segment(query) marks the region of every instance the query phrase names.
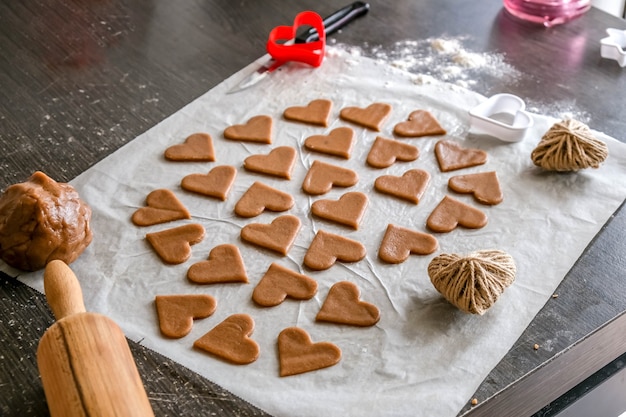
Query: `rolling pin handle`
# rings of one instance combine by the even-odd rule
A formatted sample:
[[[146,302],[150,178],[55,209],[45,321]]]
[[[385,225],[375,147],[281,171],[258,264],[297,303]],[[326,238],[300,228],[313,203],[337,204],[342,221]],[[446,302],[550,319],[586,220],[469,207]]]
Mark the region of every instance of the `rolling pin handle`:
[[[44,272],[44,289],[47,301],[50,306],[57,321],[68,316],[86,311],[83,299],[82,291],[78,280],[69,266],[62,261],[58,260],[52,260],[47,265]]]

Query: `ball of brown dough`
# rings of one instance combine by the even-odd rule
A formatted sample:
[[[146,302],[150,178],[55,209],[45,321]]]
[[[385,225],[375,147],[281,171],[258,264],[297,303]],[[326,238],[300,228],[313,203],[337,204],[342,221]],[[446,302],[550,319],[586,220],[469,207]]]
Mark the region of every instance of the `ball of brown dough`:
[[[74,261],[92,241],[92,234],[89,224],[91,213],[90,207],[80,199],[78,193],[70,184],[58,183],[41,172],[35,172],[26,182],[10,185],[0,197],[0,257],[9,265],[27,271],[42,269],[51,260],[58,259],[68,264]]]

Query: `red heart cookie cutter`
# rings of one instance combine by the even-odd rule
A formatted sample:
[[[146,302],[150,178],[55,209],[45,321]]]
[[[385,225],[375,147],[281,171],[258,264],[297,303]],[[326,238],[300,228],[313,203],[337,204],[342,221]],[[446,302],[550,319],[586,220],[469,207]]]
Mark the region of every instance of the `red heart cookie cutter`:
[[[314,12],[310,11],[305,11],[300,13],[295,17],[293,26],[277,26],[270,32],[267,44],[267,50],[274,60],[281,62],[290,61],[296,61],[305,63],[316,67],[320,66],[323,60],[326,42],[325,31],[324,25],[321,16]],[[305,43],[288,44],[284,42],[294,39],[298,28],[305,25],[310,26],[316,29],[320,40]]]

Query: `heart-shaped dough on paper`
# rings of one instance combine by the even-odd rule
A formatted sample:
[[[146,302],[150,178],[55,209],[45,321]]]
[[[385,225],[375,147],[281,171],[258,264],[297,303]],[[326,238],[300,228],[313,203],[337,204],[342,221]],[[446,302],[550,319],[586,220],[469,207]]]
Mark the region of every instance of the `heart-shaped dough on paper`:
[[[159,257],[166,263],[171,264],[179,264],[185,262],[191,255],[191,246],[202,241],[205,235],[205,230],[203,226],[199,224],[189,224],[157,232],[147,234],[146,238]]]
[[[206,196],[216,198],[225,201],[234,182],[237,172],[235,167],[227,165],[213,167],[207,174],[190,174],[184,177],[181,182],[181,188],[186,190],[192,192]]]
[[[430,180],[430,173],[419,169],[412,169],[405,172],[402,176],[385,175],[377,178],[374,185],[376,190],[383,193],[391,195],[410,202],[414,204],[418,204],[428,185]]]
[[[442,127],[434,116],[429,112],[425,110],[417,110],[410,113],[407,121],[401,122],[395,125],[394,132],[397,136],[406,137],[414,137],[431,136],[446,135],[446,130],[442,128]]]
[[[282,330],[278,337],[278,346],[280,370],[280,376],[282,377],[294,375],[317,370],[332,366],[338,363],[341,358],[341,352],[340,348],[329,342],[320,342],[314,343],[308,333],[303,329],[296,327],[290,327]]]
[[[240,233],[240,237],[245,241],[276,252],[284,256],[288,253],[296,238],[301,226],[301,223],[297,216],[289,215],[283,215],[275,219],[269,224],[252,223],[243,227]]]
[[[380,245],[378,255],[381,260],[389,263],[396,264],[404,262],[411,254],[422,255],[427,255],[433,253],[438,247],[438,242],[436,238],[429,234],[389,224]]]
[[[194,319],[201,319],[209,317],[215,311],[217,303],[214,297],[206,294],[183,294],[179,295],[156,295],[155,302],[161,333],[167,337],[174,338],[181,338],[187,335],[192,329]]]
[[[232,125],[226,128],[224,132],[224,137],[231,140],[253,142],[267,144],[272,143],[272,119],[270,116],[262,115],[251,117],[245,124]]]
[[[324,270],[329,268],[334,265],[337,261],[346,262],[356,262],[362,260],[366,255],[366,248],[359,242],[346,237],[320,230],[316,234],[305,255],[304,264],[311,269],[316,270]]]
[[[447,140],[441,140],[436,143],[435,148],[435,154],[441,171],[446,172],[481,165],[487,162],[487,153],[481,149],[464,148],[454,142]]]
[[[348,127],[341,127],[334,129],[327,135],[314,135],[309,137],[305,140],[304,145],[307,149],[318,152],[348,159],[350,158],[354,143],[354,130]]]
[[[214,247],[210,252],[207,260],[195,263],[187,270],[187,278],[194,283],[203,284],[226,283],[248,283],[248,278],[242,256],[237,246],[230,244],[223,244]]]
[[[316,201],[311,205],[311,211],[314,215],[334,222],[352,227],[354,229],[358,229],[360,223],[365,213],[368,203],[368,199],[366,195],[360,192],[348,192],[340,197],[339,200],[329,200],[325,199]]]
[[[385,168],[390,166],[397,161],[407,162],[416,160],[419,156],[419,152],[418,148],[410,144],[391,139],[387,139],[379,136],[376,139],[371,148],[366,160],[369,165],[376,168]]]
[[[260,351],[259,345],[250,337],[254,329],[254,320],[248,314],[235,314],[228,317],[200,338],[194,342],[193,347],[203,350],[229,362],[241,365],[252,363],[258,358]]]
[[[432,212],[427,220],[427,225],[432,231],[445,233],[454,230],[457,226],[461,226],[472,229],[476,229],[484,227],[487,223],[487,217],[482,211],[453,198],[449,196],[445,196]]]
[[[242,196],[236,204],[234,210],[237,215],[243,217],[254,217],[260,215],[263,211],[267,210],[276,212],[280,212],[288,210],[294,205],[294,198],[289,194],[269,186],[260,182],[254,182]]]
[[[287,297],[298,300],[307,300],[313,297],[317,291],[317,282],[313,279],[305,275],[301,274],[275,263],[272,263],[253,291],[252,299],[258,304],[265,307],[272,307],[278,305],[284,301]]]
[[[149,193],[146,199],[146,207],[141,207],[134,212],[131,219],[134,224],[138,226],[148,226],[181,219],[189,219],[191,216],[187,209],[179,200],[173,192],[167,189],[158,189]]]
[[[373,304],[360,300],[360,291],[356,284],[347,281],[343,281],[334,284],[330,289],[326,298],[321,308],[316,317],[316,321],[321,321],[358,326],[362,327],[371,326],[377,323],[380,318],[380,310]]]
[[[215,161],[215,154],[211,136],[205,133],[196,133],[187,137],[184,143],[173,145],[166,149],[164,155],[166,159],[173,161],[204,162],[211,162]]]
[[[281,146],[270,151],[267,155],[260,154],[248,156],[243,163],[244,168],[249,171],[260,173],[281,178],[290,179],[296,159],[297,154],[295,149],[293,147],[285,146]]]
[[[503,195],[497,175],[495,171],[485,172],[461,175],[451,177],[448,182],[448,188],[459,193],[471,193],[478,202],[488,205],[496,205],[503,201]]]
[[[367,108],[353,107],[345,107],[340,112],[340,118],[347,121],[354,123],[375,131],[380,131],[382,125],[391,113],[392,108],[389,104],[383,103],[371,103]]]
[[[309,169],[303,181],[302,188],[307,194],[314,195],[319,195],[324,194],[331,190],[333,186],[344,187],[349,187],[355,185],[358,181],[358,176],[356,172],[347,168],[334,165],[315,160]]]
[[[318,125],[326,127],[328,124],[328,120],[332,107],[332,103],[330,100],[322,99],[317,99],[310,102],[305,106],[295,106],[285,109],[283,115],[285,119],[301,122],[309,124]]]

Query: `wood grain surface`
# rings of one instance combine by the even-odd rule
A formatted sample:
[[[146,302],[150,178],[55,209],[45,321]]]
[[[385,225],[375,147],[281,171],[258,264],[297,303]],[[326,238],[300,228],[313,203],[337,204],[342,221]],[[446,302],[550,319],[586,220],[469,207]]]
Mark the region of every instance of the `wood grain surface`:
[[[25,180],[36,170],[42,170],[58,181],[68,181],[263,54],[267,35],[273,27],[291,22],[297,13],[308,8],[325,15],[345,5],[345,1],[327,0],[290,2],[267,0],[173,2],[162,0],[56,0],[40,1],[3,0],[0,6],[0,188]],[[625,141],[626,111],[621,92],[626,91],[626,73],[613,61],[601,59],[599,42],[608,27],[626,29],[626,22],[595,9],[576,21],[549,29],[522,23],[503,13],[501,1],[461,2],[453,0],[374,0],[369,15],[333,36],[336,42],[361,47],[364,54],[375,55],[375,49],[392,50],[399,41],[442,37],[463,38],[467,50],[497,53],[521,74],[513,79],[475,73],[470,88],[487,96],[505,91],[524,97],[528,105],[555,117],[573,110],[595,129]],[[470,415],[530,415],[626,351],[625,331],[626,312],[626,210],[622,207],[592,242],[557,290],[559,296],[549,301],[500,364],[491,373],[475,394],[480,403],[461,412]],[[40,416],[48,414],[34,355],[40,338],[54,320],[43,296],[2,273],[0,280],[0,415]],[[135,343],[129,343],[156,415],[186,415],[261,416],[265,413],[178,364]]]

